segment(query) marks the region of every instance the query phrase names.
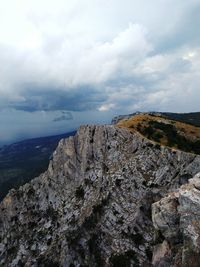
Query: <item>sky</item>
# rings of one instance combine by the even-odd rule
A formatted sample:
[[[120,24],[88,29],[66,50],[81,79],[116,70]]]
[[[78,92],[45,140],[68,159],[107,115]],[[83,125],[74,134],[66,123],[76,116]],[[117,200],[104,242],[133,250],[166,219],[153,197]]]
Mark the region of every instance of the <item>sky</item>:
[[[200,72],[200,0],[184,1],[180,0],[56,0],[0,0],[0,145],[28,138],[63,133],[76,129],[80,124],[99,123],[109,123],[115,115],[131,113],[137,111],[160,111],[183,112],[199,111],[200,90],[199,86]]]

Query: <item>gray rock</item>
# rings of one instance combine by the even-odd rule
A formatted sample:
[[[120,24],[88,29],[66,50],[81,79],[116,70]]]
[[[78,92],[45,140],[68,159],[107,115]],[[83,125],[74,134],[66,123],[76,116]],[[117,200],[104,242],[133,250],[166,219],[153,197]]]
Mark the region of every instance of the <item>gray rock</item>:
[[[165,147],[158,147],[135,133],[131,134],[128,130],[116,128],[115,126],[93,126],[82,126],[74,137],[61,140],[54,154],[47,171],[17,190],[11,190],[0,205],[0,266],[10,267],[23,265],[28,266],[86,266],[152,266],[152,257],[153,249],[161,241],[156,239],[157,232],[162,232],[162,238],[166,239],[168,244],[176,244],[177,236],[177,209],[180,214],[184,207],[177,205],[177,197],[173,194],[160,202],[161,211],[158,210],[159,203],[153,204],[153,213],[150,206],[170,192],[179,188],[181,176],[188,174],[190,178],[200,171],[200,157],[192,154],[179,151],[173,151]],[[198,207],[197,195],[194,187],[192,195],[184,195],[184,191],[179,192],[180,204],[189,201],[188,207]],[[199,250],[195,234],[190,241],[194,244],[194,248]],[[181,218],[181,229],[186,226]],[[185,236],[189,234],[189,228],[186,227]],[[191,218],[186,217],[186,224],[187,226]],[[172,249],[171,261],[175,254]],[[154,258],[159,259],[158,254],[154,254]],[[154,216],[152,221],[151,212]]]
[[[156,245],[154,248],[153,256],[152,261],[152,265],[158,267],[170,267],[170,264],[171,252],[169,244],[165,241],[163,241],[163,243]]]
[[[152,219],[156,232],[161,236],[164,241],[170,243],[172,252],[170,262],[171,266],[200,266],[200,255],[199,257],[200,249],[200,192],[198,188],[199,182],[200,172],[194,178],[189,180],[189,183],[182,186],[180,188],[177,192],[171,193],[157,202],[152,205]],[[161,246],[163,244],[158,244],[154,249],[154,254],[157,255],[157,246]],[[158,241],[158,235],[156,237]]]

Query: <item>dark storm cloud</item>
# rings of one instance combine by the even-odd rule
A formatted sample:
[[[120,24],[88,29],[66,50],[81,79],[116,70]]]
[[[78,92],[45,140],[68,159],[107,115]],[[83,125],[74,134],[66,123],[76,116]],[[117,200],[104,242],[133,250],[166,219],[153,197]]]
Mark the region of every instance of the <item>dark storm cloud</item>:
[[[57,122],[64,121],[73,120],[73,117],[71,112],[62,111],[62,114],[59,116],[53,119],[53,122]]]
[[[62,90],[58,88],[38,88],[36,87],[25,89],[22,94],[23,96],[23,100],[16,101],[9,104],[9,107],[13,108],[17,110],[22,110],[28,112],[33,112],[42,110],[45,111],[68,110],[69,111],[84,111],[94,109],[104,101],[105,101],[105,96],[99,91],[94,89],[89,86],[81,86],[78,88],[73,88],[70,90]]]

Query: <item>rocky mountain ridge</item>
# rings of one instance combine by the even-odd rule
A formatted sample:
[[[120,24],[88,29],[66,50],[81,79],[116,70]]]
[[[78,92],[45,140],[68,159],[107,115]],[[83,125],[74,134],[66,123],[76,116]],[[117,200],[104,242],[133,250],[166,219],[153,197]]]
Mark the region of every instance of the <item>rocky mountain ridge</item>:
[[[161,145],[167,146],[171,148],[178,149],[187,152],[194,153],[200,155],[200,127],[185,123],[174,120],[169,119],[164,116],[158,115],[151,113],[140,113],[121,120],[115,126],[125,128],[132,132],[138,132],[144,137]]]
[[[166,118],[170,120],[173,120],[181,122],[190,124],[196,126],[200,126],[200,112],[181,113],[163,112],[157,112],[153,111],[149,112],[143,112],[137,111],[137,112],[129,114],[124,115],[120,115],[116,116],[112,119],[112,123],[113,125],[117,124],[120,120],[127,119],[128,119],[136,115],[143,114],[153,115],[163,117],[161,118]]]
[[[4,146],[0,148],[0,202],[5,197],[9,190],[13,188],[17,188],[22,185],[28,182],[35,177],[39,175],[43,172],[47,170],[50,158],[52,154],[55,150],[59,142],[62,138],[66,138],[70,136],[75,134],[75,132],[70,132],[64,134],[53,136],[42,137],[38,138],[30,139]]]
[[[171,149],[155,144],[136,133],[112,125],[102,126],[80,126],[76,136],[61,140],[50,162],[48,170],[35,179],[16,190],[11,190],[0,204],[0,266],[10,267],[19,266],[53,266],[71,267],[76,266],[131,266],[135,267],[140,266],[189,266],[184,264],[191,260],[190,266],[198,266],[199,256],[199,230],[198,219],[200,215],[199,176],[189,181],[195,175],[200,171],[200,156],[193,154]],[[184,204],[188,201],[188,205]]]

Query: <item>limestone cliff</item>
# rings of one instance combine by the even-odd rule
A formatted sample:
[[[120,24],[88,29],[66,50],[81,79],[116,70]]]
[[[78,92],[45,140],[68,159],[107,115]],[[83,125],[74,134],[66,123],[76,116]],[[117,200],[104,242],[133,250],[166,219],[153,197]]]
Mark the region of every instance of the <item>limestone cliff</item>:
[[[136,133],[130,133],[129,130],[110,126],[82,126],[74,137],[61,140],[55,152],[46,172],[17,190],[11,190],[0,205],[0,266],[10,267],[15,266],[61,266],[65,267],[82,266],[134,266],[181,266],[193,252],[196,264],[198,257],[199,248],[198,223],[193,226],[192,217],[188,215],[191,205],[195,215],[194,220],[198,222],[200,208],[198,183],[186,185],[189,179],[200,171],[200,156],[171,149],[153,143]],[[190,244],[189,250],[185,253],[186,243]],[[187,195],[190,190],[193,199]],[[186,191],[184,186],[189,187]],[[189,241],[185,240],[187,235]],[[197,265],[187,265],[192,267]]]
[[[182,185],[177,192],[172,192],[157,202],[152,205],[152,214],[153,224],[155,228],[155,235],[161,242],[154,247],[154,253],[152,262],[154,266],[181,266],[186,267],[190,266],[195,267],[200,267],[200,258],[199,254],[200,250],[200,172],[194,178],[190,179],[188,184]]]

